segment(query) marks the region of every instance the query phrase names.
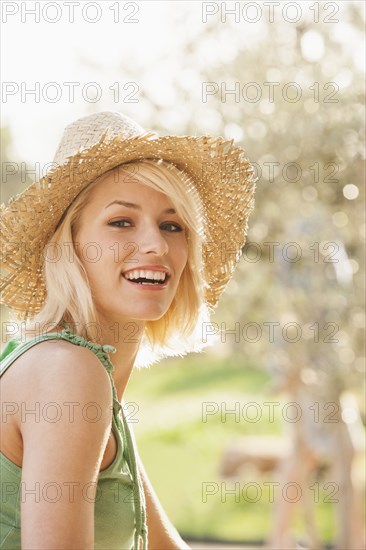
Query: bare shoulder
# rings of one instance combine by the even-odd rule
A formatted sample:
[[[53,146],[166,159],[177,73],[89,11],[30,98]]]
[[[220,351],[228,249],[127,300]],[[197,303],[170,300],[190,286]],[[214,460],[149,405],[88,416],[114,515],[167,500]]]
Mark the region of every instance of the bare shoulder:
[[[25,403],[19,403],[20,417],[20,427],[23,443],[23,460],[22,481],[25,487],[41,487],[39,494],[43,495],[43,488],[51,485],[59,489],[56,502],[40,498],[40,502],[29,499],[22,503],[21,512],[22,541],[28,547],[36,547],[42,540],[42,548],[50,548],[55,541],[67,540],[64,547],[71,547],[68,533],[72,533],[73,547],[84,548],[87,537],[92,539],[94,520],[94,501],[98,475],[110,433],[112,418],[112,389],[109,375],[96,355],[89,349],[65,341],[49,340],[38,344],[26,352],[23,364],[24,378],[20,400],[25,399]],[[89,491],[85,497],[87,487]]]
[[[40,414],[49,412],[50,417],[59,417],[72,416],[76,422],[76,417],[87,412],[91,417],[99,411],[100,421],[106,426],[111,422],[113,397],[111,380],[105,368],[97,356],[90,350],[82,346],[78,346],[63,340],[41,341],[15,360],[10,369],[6,372],[3,387],[3,398],[17,403],[17,413],[13,418],[18,432],[25,436],[25,430],[33,424],[30,420],[31,416],[26,410],[36,410],[35,421]],[[27,416],[28,422],[24,422],[23,415]]]
[[[57,385],[60,395],[64,392],[69,396],[72,391],[78,393],[81,388],[88,389],[99,388],[102,394],[108,393],[106,397],[112,398],[111,383],[107,371],[98,358],[92,351],[82,346],[77,346],[64,340],[48,340],[39,343],[28,350],[13,363],[11,370],[17,380],[17,394],[29,398],[34,397],[38,390],[47,386],[50,392]]]
[[[18,392],[18,426],[22,436],[24,447],[23,464],[26,457],[38,455],[39,460],[43,460],[51,451],[58,456],[74,457],[73,467],[81,464],[83,457],[82,448],[90,448],[89,458],[94,457],[93,468],[98,461],[101,449],[105,447],[110,429],[113,410],[113,398],[111,380],[104,366],[92,351],[82,346],[77,346],[66,341],[53,340],[41,342],[25,352],[23,364],[18,366],[23,379]]]

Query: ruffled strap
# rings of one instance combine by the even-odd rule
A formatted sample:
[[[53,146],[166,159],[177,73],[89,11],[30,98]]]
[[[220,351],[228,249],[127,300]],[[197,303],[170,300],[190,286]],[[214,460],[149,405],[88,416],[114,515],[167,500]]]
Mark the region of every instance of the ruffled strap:
[[[96,355],[108,372],[111,380],[113,397],[113,410],[117,416],[121,408],[114,383],[111,373],[114,372],[115,368],[111,362],[108,353],[116,353],[116,347],[109,345],[101,345],[90,341],[81,336],[74,333],[68,323],[62,321],[61,324],[64,327],[61,333],[61,337],[76,345],[85,347],[90,350]]]
[[[111,380],[113,397],[113,408],[116,415],[117,416],[122,408],[119,402],[113,379],[111,375],[115,368],[111,362],[108,353],[116,353],[116,348],[108,344],[104,345],[97,344],[90,341],[81,336],[78,335],[73,332],[69,324],[64,321],[60,323],[64,327],[61,333],[61,336],[76,345],[85,347],[93,352],[99,359],[108,372]]]
[[[78,335],[73,332],[69,324],[65,322],[60,323],[64,327],[61,333],[64,338],[77,345],[80,345],[89,349],[95,353],[109,372],[113,372],[115,369],[113,365],[109,359],[108,353],[116,353],[116,347],[107,344],[105,345],[101,345],[90,341],[81,336]]]

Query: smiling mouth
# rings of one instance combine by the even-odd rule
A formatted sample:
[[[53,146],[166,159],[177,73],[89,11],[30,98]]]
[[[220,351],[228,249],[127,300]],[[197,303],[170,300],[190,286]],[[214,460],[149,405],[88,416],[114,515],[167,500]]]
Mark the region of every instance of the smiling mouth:
[[[134,284],[142,285],[161,286],[165,285],[168,281],[170,277],[167,273],[164,273],[159,279],[143,277],[136,277],[134,278],[128,275],[128,273],[122,273],[123,278],[127,281]]]

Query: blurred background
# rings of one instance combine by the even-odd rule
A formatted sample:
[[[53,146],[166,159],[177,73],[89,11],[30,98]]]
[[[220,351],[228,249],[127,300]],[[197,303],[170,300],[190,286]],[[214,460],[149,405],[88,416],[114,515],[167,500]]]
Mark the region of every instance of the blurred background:
[[[171,360],[134,372],[125,396],[126,408],[148,474],[169,517],[185,539],[198,548],[265,545],[269,548],[364,548],[365,426],[365,209],[364,162],[365,2],[329,2],[79,2],[2,2],[1,202],[6,202],[47,170],[65,125],[79,117],[100,110],[118,110],[159,133],[221,135],[242,145],[254,166],[258,178],[255,209],[251,216],[247,241],[242,258],[203,337],[212,344],[204,353]],[[1,308],[2,327],[11,318],[7,309]]]

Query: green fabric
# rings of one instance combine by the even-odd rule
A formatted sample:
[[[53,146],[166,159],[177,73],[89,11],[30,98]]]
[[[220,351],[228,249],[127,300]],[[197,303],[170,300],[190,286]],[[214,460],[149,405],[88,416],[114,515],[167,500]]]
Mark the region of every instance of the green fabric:
[[[147,548],[146,506],[143,489],[136,463],[135,450],[129,427],[124,414],[122,405],[119,403],[115,386],[111,374],[115,369],[107,354],[115,352],[115,348],[109,345],[101,346],[76,335],[69,326],[64,324],[64,330],[60,333],[48,333],[23,343],[16,339],[9,341],[1,355],[0,377],[17,357],[41,341],[52,339],[64,339],[74,344],[83,346],[94,352],[108,372],[111,381],[113,394],[113,409],[112,430],[115,435],[118,448],[116,458],[108,468],[99,473],[94,515],[95,523],[95,549],[138,550],[141,537],[143,550]],[[0,533],[0,548],[21,550],[21,526],[20,509],[21,495],[20,488],[22,469],[0,452],[1,490]]]

